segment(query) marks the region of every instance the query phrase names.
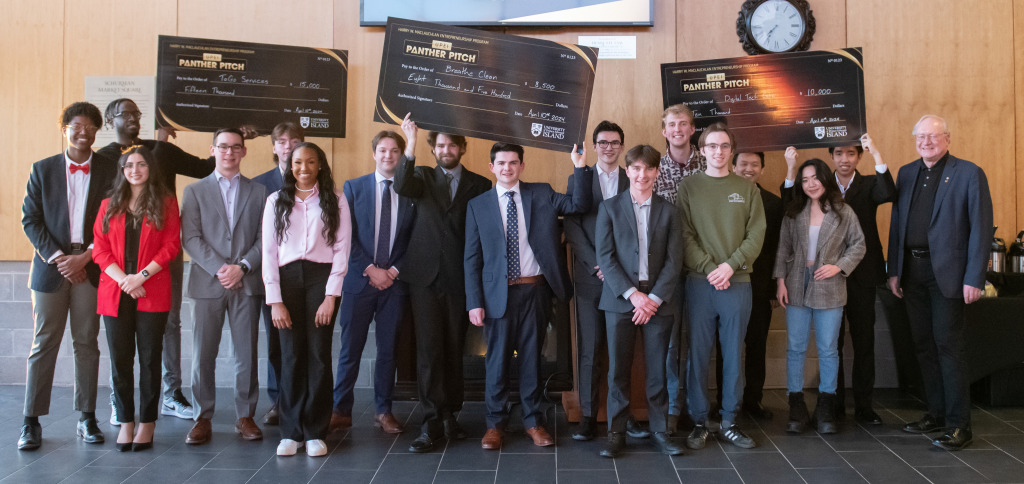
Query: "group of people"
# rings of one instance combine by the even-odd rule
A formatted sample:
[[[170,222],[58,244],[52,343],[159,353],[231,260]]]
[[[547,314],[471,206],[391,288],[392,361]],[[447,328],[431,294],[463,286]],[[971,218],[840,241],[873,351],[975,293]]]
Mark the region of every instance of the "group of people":
[[[807,422],[830,434],[845,411],[841,347],[847,323],[853,343],[854,418],[867,425],[883,423],[872,407],[875,289],[886,277],[893,293],[906,299],[928,396],[928,414],[903,429],[914,433],[947,429],[934,443],[955,450],[971,442],[969,403],[962,354],[963,307],[981,296],[992,207],[984,174],[976,165],[948,154],[950,132],[941,118],[925,115],[913,129],[921,159],[902,168],[897,186],[871,139],[831,149],[835,170],[816,158],[798,165],[794,147],[785,151],[788,170],[781,199],[756,184],[764,166],[764,153],[736,153],[735,135],[720,123],[707,127],[693,146],[694,115],[684,104],[666,108],[662,121],[666,153],[645,144],[626,149],[623,129],[605,120],[592,133],[598,163],[586,166],[586,147],[574,148],[567,194],[557,193],[549,184],[520,181],[526,163],[522,146],[496,142],[489,151],[492,182],[462,165],[467,139],[457,134],[432,132],[426,137],[437,166],[416,166],[417,125],[407,114],[401,132],[381,130],[370,143],[376,170],[336,188],[326,154],[292,122],[280,123],[271,133],[275,167],[252,180],[239,173],[252,128],[217,130],[207,159],[189,155],[168,141],[138,139],[140,112],[130,99],[117,99],[105,111],[119,141],[93,153],[91,146],[104,116],[85,101],[68,105],[59,119],[68,149],[33,165],[23,208],[23,226],[35,249],[30,280],[35,325],[19,449],[37,449],[43,441],[38,416],[47,415],[58,348],[69,319],[75,358],[75,410],[82,413],[76,432],[88,444],[105,441],[95,416],[101,314],[111,354],[112,423],[119,426],[118,451],[150,449],[158,413],[195,419],[185,443],[201,446],[212,438],[218,352],[225,319],[233,341],[235,430],[245,440],[263,439],[256,421],[258,320],[263,317],[267,343],[270,409],[262,423],[281,426],[277,455],[325,456],[327,432],[352,425],[355,383],[370,324],[375,321],[374,424],[387,434],[404,432],[392,409],[398,328],[410,307],[416,337],[417,383],[424,421],[410,452],[431,452],[440,441],[466,438],[457,418],[464,402],[462,357],[468,324],[482,327],[486,342],[485,449],[501,449],[508,421],[511,374],[516,373],[524,428],[536,446],[553,446],[541,401],[541,353],[554,299],[576,299],[582,420],[573,439],[595,438],[602,356],[607,351],[608,458],[622,455],[626,436],[650,438],[665,455],[703,448],[712,434],[708,421],[718,412],[724,439],[746,449],[757,445],[736,423],[739,412],[770,419],[761,403],[767,334],[774,300],[787,309],[789,432],[803,432]],[[192,406],[180,390],[180,307],[183,290],[193,299]],[[630,414],[631,367],[638,332],[644,343],[649,431]],[[811,326],[815,332],[820,370],[817,409],[810,416],[802,393],[804,360]],[[875,221],[876,208],[894,201],[887,270]],[[720,361],[718,402],[713,409],[706,392],[715,342]],[[179,207],[174,185],[177,173],[201,179],[186,188]],[[571,279],[562,244],[561,216],[575,258]],[[875,175],[857,173],[863,149],[875,157]],[[338,367],[331,371],[334,321],[341,329]],[[182,288],[182,248],[192,259],[188,285]],[[140,372],[136,417],[134,363],[137,352]],[[683,443],[675,435],[692,427]]]

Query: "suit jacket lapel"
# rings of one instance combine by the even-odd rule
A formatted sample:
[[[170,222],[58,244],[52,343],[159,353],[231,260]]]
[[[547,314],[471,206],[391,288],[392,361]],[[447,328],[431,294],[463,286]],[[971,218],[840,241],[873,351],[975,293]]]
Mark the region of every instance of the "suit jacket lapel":
[[[898,228],[900,236],[899,239],[901,244],[905,245],[906,237],[906,226],[909,214],[910,205],[912,201],[914,188],[918,178],[923,161],[919,159],[907,165],[907,171],[906,176],[909,181],[904,185],[903,189],[899,189],[899,195],[898,205],[900,225]],[[903,174],[901,173],[900,182],[903,183]],[[905,247],[900,247],[901,251]]]
[[[651,205],[649,211],[649,215],[647,227],[647,238],[649,245],[651,240],[653,240],[653,232],[656,226],[661,228],[658,222],[660,219],[662,211],[665,207],[661,204],[656,202],[652,193]]]
[[[47,209],[54,209],[54,216],[66,222],[61,224],[63,231],[58,238],[57,243],[62,246],[66,244],[70,247],[71,237],[71,225],[69,208],[68,203],[68,188],[67,171],[63,154],[56,156],[51,167],[52,173],[47,183],[53,182],[56,189],[50,191],[51,198],[45,201]],[[89,226],[88,230],[93,229]]]
[[[240,178],[238,183],[237,196],[237,200],[235,204],[235,209],[233,215],[233,219],[230,226],[231,231],[233,232],[241,217],[245,205],[252,188],[249,180],[243,179]]]
[[[825,214],[821,224],[815,250],[815,257],[819,253],[825,242],[832,237],[839,223],[838,217],[834,210],[831,210]]]
[[[939,211],[942,201],[949,190],[949,181],[956,173],[959,166],[958,159],[949,154],[946,164],[939,176],[938,184],[933,206],[930,223],[934,223]]]
[[[809,232],[803,228],[805,227],[809,227],[810,213],[809,204],[797,215],[795,227],[797,227],[798,232],[797,237],[797,245],[798,245],[794,251],[795,254],[799,254],[802,247],[805,255],[805,259],[810,259],[816,256],[816,253],[812,254],[810,250],[817,250],[809,247]],[[806,262],[794,261],[794,263],[801,263],[806,264]]]
[[[531,222],[532,194],[532,190],[529,190],[527,183],[520,183],[521,198],[523,202],[523,207],[521,207],[523,211],[525,222],[525,226],[527,230],[527,236],[532,232],[530,224]]]
[[[849,200],[856,197],[856,194],[860,189],[863,185],[863,177],[860,173],[856,173],[854,176],[852,181],[844,196],[844,200]]]
[[[620,167],[617,171],[618,171],[618,192],[616,193],[621,193],[629,189],[629,180],[626,174],[625,170]]]
[[[597,201],[597,203],[592,207],[592,211],[596,212],[597,207],[595,206],[604,200],[603,189],[601,182],[601,172],[595,166],[592,187],[592,200]]]
[[[219,181],[216,172],[207,177],[207,190],[210,200],[207,202],[214,205],[219,216],[227,228],[230,233],[231,229],[231,222],[228,218],[222,195],[220,189]]]

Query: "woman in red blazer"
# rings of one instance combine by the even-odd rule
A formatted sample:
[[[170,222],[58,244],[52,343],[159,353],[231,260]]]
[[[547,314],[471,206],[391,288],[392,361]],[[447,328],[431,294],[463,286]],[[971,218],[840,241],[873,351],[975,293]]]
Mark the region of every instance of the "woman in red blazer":
[[[144,146],[132,146],[123,153],[118,163],[119,167],[109,198],[102,201],[94,227],[93,258],[103,271],[99,281],[97,310],[103,317],[110,352],[116,414],[122,423],[117,441],[118,451],[151,449],[160,398],[162,339],[171,303],[171,275],[165,270],[180,250],[180,222],[176,199],[160,184],[152,153]],[[136,433],[134,421],[134,361],[137,344],[140,367],[140,426]]]

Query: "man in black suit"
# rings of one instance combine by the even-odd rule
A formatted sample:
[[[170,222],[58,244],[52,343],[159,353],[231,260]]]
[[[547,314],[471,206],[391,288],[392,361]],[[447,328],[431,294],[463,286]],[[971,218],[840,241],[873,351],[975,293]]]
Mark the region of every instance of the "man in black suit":
[[[271,132],[271,137],[274,167],[266,172],[254,178],[253,181],[265,187],[267,197],[281,189],[292,149],[304,141],[304,129],[294,122],[286,121],[275,126]],[[271,307],[265,303],[265,297],[262,306],[263,324],[267,341],[267,394],[272,404],[263,418],[264,425],[277,425],[279,421],[278,409],[279,387],[279,377],[281,370],[281,356],[279,332],[272,322]]]
[[[624,147],[624,133],[620,126],[608,121],[601,121],[593,131],[594,149],[598,156],[598,162],[594,165],[593,200],[590,210],[582,214],[564,217],[564,227],[566,239],[573,247],[573,279],[576,308],[578,367],[578,393],[582,416],[580,426],[572,436],[574,440],[587,441],[594,438],[599,404],[598,392],[601,375],[600,362],[607,350],[604,315],[599,306],[604,278],[597,264],[595,248],[595,228],[600,202],[613,197],[629,189],[629,180],[619,163]],[[627,430],[633,438],[647,438],[650,434],[640,427],[631,415],[627,422]],[[570,174],[567,195],[571,195],[574,182]]]
[[[436,167],[416,166],[415,151],[418,129],[407,115],[401,126],[407,138],[406,149],[395,176],[395,192],[415,201],[418,206],[406,259],[399,269],[403,279],[408,283],[416,338],[418,395],[425,414],[421,434],[409,447],[410,452],[430,452],[442,436],[451,441],[467,437],[459,425],[455,413],[461,410],[463,402],[463,357],[465,336],[469,321],[465,309],[465,280],[462,268],[464,257],[466,207],[469,200],[492,188],[489,180],[465,168],[460,162],[466,150],[466,138],[460,135],[431,131],[426,138],[436,162]]]
[[[854,351],[853,383],[856,421],[868,425],[882,425],[881,417],[873,410],[872,399],[875,376],[874,336],[876,287],[885,281],[885,263],[877,227],[877,207],[896,200],[896,188],[892,175],[869,135],[865,133],[858,144],[828,148],[834,163],[836,180],[845,201],[855,212],[865,237],[866,253],[859,265],[847,278],[847,303],[844,308],[845,316],[838,341],[839,353],[838,381],[835,414],[841,418],[845,413],[845,395],[843,349],[847,323]],[[782,196],[788,201],[795,183],[797,165],[796,150],[792,148],[786,150],[787,174]],[[873,155],[875,174],[861,175],[856,170],[865,149]]]
[[[572,295],[557,216],[582,212],[590,208],[591,200],[592,171],[585,163],[585,150],[572,153],[575,184],[572,197],[553,191],[549,184],[519,182],[525,165],[522,146],[498,142],[490,150],[490,168],[497,180],[497,186],[470,201],[467,211],[465,257],[466,306],[471,323],[484,329],[487,346],[485,359],[486,385],[487,431],[481,443],[483,449],[500,449],[508,416],[505,409],[509,393],[509,379],[514,351],[518,372],[523,423],[536,446],[551,446],[554,441],[542,425],[543,415],[540,406],[540,367],[543,338],[551,307],[551,295],[564,300]]]
[[[682,447],[672,441],[667,433],[668,399],[665,361],[674,320],[672,315],[679,307],[670,300],[675,296],[682,264],[682,239],[680,222],[673,205],[654,193],[654,183],[658,176],[660,153],[650,145],[638,145],[626,154],[627,175],[630,181],[629,190],[601,203],[596,223],[596,251],[599,268],[605,277],[599,307],[605,311],[607,333],[609,337],[609,389],[607,403],[609,426],[608,447],[601,452],[602,456],[615,458],[624,448],[629,410],[631,372],[637,333],[643,333],[648,411],[655,444],[665,455],[679,455],[683,453]]]
[[[18,444],[20,451],[39,448],[43,439],[38,416],[48,415],[55,367],[63,336],[70,317],[70,330],[74,346],[75,374],[74,409],[82,413],[75,432],[87,443],[104,443],[104,437],[97,424],[95,410],[100,352],[98,346],[99,317],[96,311],[98,282],[101,269],[92,261],[93,227],[101,201],[105,197],[116,172],[115,162],[93,152],[91,146],[103,119],[98,108],[86,102],[76,102],[66,107],[62,113],[60,126],[68,147],[64,152],[33,163],[22,210],[24,230],[34,248],[29,284],[33,306],[34,340],[28,357],[24,411],[25,418]]]
[[[919,120],[913,131],[920,159],[901,167],[898,178],[898,198],[893,206],[888,249],[888,285],[893,294],[904,299],[922,373],[928,410],[920,420],[907,424],[903,430],[912,433],[924,433],[946,428],[945,434],[933,440],[933,444],[948,450],[960,450],[972,442],[969,384],[965,360],[964,333],[964,306],[978,300],[983,293],[993,225],[993,209],[986,175],[977,165],[949,154],[950,132],[944,119],[927,114]]]

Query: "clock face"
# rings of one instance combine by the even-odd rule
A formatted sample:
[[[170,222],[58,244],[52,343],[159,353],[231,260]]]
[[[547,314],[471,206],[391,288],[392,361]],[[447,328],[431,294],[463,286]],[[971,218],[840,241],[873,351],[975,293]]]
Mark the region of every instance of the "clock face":
[[[756,8],[750,18],[750,33],[757,44],[764,49],[771,52],[784,52],[795,46],[800,40],[804,33],[805,27],[805,20],[797,9],[790,2],[783,0],[767,0]]]

